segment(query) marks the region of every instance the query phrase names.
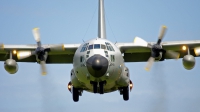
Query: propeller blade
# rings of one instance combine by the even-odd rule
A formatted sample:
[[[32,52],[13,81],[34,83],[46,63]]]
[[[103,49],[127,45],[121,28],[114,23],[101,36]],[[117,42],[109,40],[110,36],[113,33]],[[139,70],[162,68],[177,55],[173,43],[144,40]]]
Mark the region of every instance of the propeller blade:
[[[154,57],[150,57],[148,60],[147,64],[145,68],[146,71],[150,71],[151,68],[155,60],[155,58]]]
[[[162,26],[160,32],[158,39],[157,44],[160,44],[164,36],[167,29],[167,27],[166,26]]]
[[[17,57],[19,60],[30,57],[32,55],[33,55],[32,51],[18,51],[17,53]]]
[[[180,55],[180,53],[174,51],[168,50],[167,49],[166,54],[167,56],[173,59],[179,59]]]
[[[37,43],[38,47],[41,47],[41,43],[40,38],[39,28],[35,28],[32,30],[34,38]]]
[[[0,43],[0,50],[3,50],[4,48],[4,44]]]
[[[136,45],[147,47],[151,48],[152,46],[147,42],[141,38],[139,37],[135,37],[134,40],[133,44],[134,43]]]
[[[37,42],[41,41],[40,40],[40,37],[39,28],[35,28],[32,30],[34,37],[34,38],[36,41]]]
[[[46,75],[47,73],[46,69],[46,65],[45,61],[41,61],[40,63],[41,69],[41,73],[42,75]]]
[[[62,44],[58,45],[54,45],[50,46],[50,51],[64,51],[65,50],[64,45],[65,44]]]

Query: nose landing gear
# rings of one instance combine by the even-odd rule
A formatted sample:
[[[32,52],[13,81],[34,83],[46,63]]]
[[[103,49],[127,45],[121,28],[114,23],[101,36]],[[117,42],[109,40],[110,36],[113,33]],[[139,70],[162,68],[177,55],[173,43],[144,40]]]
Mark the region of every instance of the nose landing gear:
[[[93,86],[93,92],[96,93],[98,92],[98,83],[96,82],[92,82]]]
[[[95,82],[91,81],[91,83],[93,86],[93,92],[96,93],[104,94],[104,85],[107,83],[105,81],[97,82]]]
[[[99,90],[100,94],[104,94],[104,87],[105,81],[101,81],[103,82],[99,82]]]

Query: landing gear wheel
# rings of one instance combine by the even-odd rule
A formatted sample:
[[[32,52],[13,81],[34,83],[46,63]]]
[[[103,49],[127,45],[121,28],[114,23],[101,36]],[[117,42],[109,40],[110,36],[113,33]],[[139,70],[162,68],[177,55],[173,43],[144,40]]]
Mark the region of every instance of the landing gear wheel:
[[[72,94],[74,102],[78,102],[79,100],[79,90],[78,89],[73,87],[72,90]]]
[[[99,86],[100,94],[104,94],[104,82],[99,82]]]
[[[127,86],[128,87],[123,87],[123,99],[126,101],[130,100],[129,99],[129,87]]]
[[[97,85],[98,83],[97,82],[93,82],[93,92],[96,93],[97,93],[97,89],[98,89]]]

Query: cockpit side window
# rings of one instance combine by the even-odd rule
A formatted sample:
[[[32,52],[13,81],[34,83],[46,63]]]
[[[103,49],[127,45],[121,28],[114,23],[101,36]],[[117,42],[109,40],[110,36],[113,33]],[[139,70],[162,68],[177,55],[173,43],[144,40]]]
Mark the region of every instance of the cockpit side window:
[[[87,50],[89,43],[85,43],[81,49],[81,51],[79,52],[83,52]]]
[[[110,45],[111,51],[115,51],[113,47],[111,46]]]
[[[83,52],[83,49],[85,48],[82,47],[80,52]]]
[[[115,51],[111,44],[107,42],[105,42],[106,46],[109,51]]]
[[[100,44],[94,44],[94,49],[100,49]]]
[[[109,46],[107,46],[107,48],[110,52],[111,51]]]
[[[81,56],[80,58],[80,62],[84,62],[84,56]]]

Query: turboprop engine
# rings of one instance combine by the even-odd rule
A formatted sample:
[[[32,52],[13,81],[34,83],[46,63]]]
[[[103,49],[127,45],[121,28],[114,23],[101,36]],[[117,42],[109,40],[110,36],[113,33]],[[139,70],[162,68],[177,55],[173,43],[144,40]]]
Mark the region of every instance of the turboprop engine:
[[[162,48],[162,44],[161,43],[167,28],[166,26],[162,26],[161,29],[160,34],[159,34],[157,42],[153,44],[149,43],[142,39],[138,37],[137,36],[134,40],[134,44],[137,45],[149,48],[151,49],[151,54],[148,60],[147,64],[145,68],[145,70],[148,70],[146,71],[150,70],[150,69],[153,64],[155,60],[160,61],[164,60],[164,57],[167,56],[171,58],[172,59],[178,59],[180,55],[180,53],[169,50],[166,50]]]
[[[7,59],[4,63],[4,67],[7,72],[11,74],[15,74],[18,70],[18,65],[15,60],[11,59]]]

